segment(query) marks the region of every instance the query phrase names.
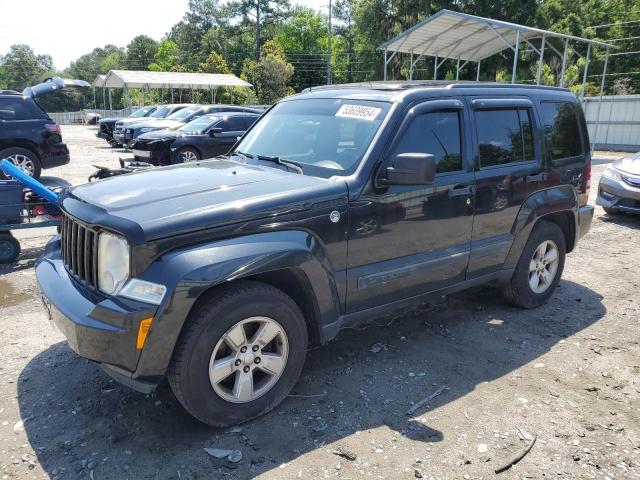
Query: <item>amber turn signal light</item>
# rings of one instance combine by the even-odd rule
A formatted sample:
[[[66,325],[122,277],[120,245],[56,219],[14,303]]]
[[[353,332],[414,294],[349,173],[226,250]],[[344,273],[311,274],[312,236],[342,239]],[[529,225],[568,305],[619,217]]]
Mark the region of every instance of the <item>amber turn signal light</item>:
[[[137,337],[136,348],[140,350],[144,345],[150,328],[153,320],[153,317],[141,320],[138,331]]]

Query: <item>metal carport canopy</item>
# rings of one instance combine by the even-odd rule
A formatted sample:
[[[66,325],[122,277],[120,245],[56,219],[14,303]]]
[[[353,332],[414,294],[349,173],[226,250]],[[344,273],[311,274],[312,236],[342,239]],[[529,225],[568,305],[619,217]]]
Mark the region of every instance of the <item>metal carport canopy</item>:
[[[238,87],[250,87],[253,85],[231,74],[196,73],[174,72],[136,71],[124,70],[111,70],[107,73],[103,86],[110,88],[145,88],[149,89],[160,88],[179,88],[202,89],[210,90],[219,87],[231,86]]]
[[[612,45],[602,42],[521,25],[462,13],[443,9],[395,37],[380,45],[377,49],[397,52],[412,53],[418,55],[434,56],[478,62],[508,48],[512,49],[517,42],[527,41],[538,38],[557,38],[593,44],[609,48],[617,48]]]
[[[95,87],[104,87],[105,85],[104,86],[106,76],[104,75],[99,74],[95,79],[92,85]]]

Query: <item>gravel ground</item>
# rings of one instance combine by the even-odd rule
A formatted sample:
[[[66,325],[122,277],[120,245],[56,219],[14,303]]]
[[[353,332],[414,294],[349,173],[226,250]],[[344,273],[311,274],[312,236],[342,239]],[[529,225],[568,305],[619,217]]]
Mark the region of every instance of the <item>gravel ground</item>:
[[[486,287],[450,297],[447,304],[408,311],[384,319],[366,330],[345,330],[329,345],[309,352],[306,368],[292,396],[272,413],[235,429],[212,429],[195,422],[179,405],[165,384],[153,395],[144,396],[112,382],[97,366],[73,354],[59,332],[49,323],[39,303],[33,264],[52,230],[33,230],[20,235],[24,253],[18,265],[0,270],[0,477],[4,479],[58,478],[63,479],[151,479],[428,478],[640,478],[640,350],[638,346],[640,217],[609,217],[598,207],[591,232],[568,258],[563,280],[553,298],[540,309],[525,311],[506,306],[495,289]],[[79,184],[93,171],[92,163],[115,166],[122,151],[111,149],[87,127],[62,127],[72,155],[71,165],[44,172]],[[591,203],[602,171],[617,154],[599,153],[594,161]],[[538,439],[526,457],[509,471],[496,476],[494,470],[524,450],[534,437]],[[204,448],[238,449],[243,457],[236,463],[208,455]],[[442,392],[409,416],[405,412],[416,402],[437,392]],[[341,447],[352,459],[335,454]]]

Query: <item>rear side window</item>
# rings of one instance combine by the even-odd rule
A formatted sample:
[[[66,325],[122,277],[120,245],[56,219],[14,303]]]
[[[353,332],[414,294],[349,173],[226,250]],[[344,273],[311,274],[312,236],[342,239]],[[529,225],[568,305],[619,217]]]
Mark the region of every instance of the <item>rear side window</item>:
[[[547,147],[550,151],[551,157],[553,160],[582,155],[581,139],[577,116],[573,104],[566,102],[541,102],[541,108]]]
[[[46,115],[32,100],[17,96],[14,98],[0,98],[0,120],[22,120],[45,119],[49,119]]]
[[[229,117],[225,119],[216,126],[222,128],[222,131],[226,132],[227,131],[241,131],[245,130],[245,123],[243,118],[239,116],[232,116],[234,117]]]
[[[245,126],[245,130],[252,126],[258,118],[258,116],[247,116],[249,117],[244,117]]]
[[[458,111],[436,111],[418,115],[411,123],[394,149],[393,155],[404,153],[426,153],[434,155],[437,164],[437,173],[453,172],[462,170],[461,139],[460,119]]]
[[[530,112],[528,108],[507,108],[509,109],[479,110],[475,112],[479,146],[480,166],[485,167],[498,166],[512,163],[534,161],[534,147]]]

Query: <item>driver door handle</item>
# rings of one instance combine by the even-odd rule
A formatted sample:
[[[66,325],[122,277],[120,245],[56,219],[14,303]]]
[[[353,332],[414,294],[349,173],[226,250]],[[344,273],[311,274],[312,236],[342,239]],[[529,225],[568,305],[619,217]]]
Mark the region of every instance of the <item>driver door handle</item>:
[[[449,190],[448,192],[450,197],[464,196],[471,195],[475,193],[475,187],[472,185],[470,185],[465,187],[461,186],[454,187],[450,189]]]

